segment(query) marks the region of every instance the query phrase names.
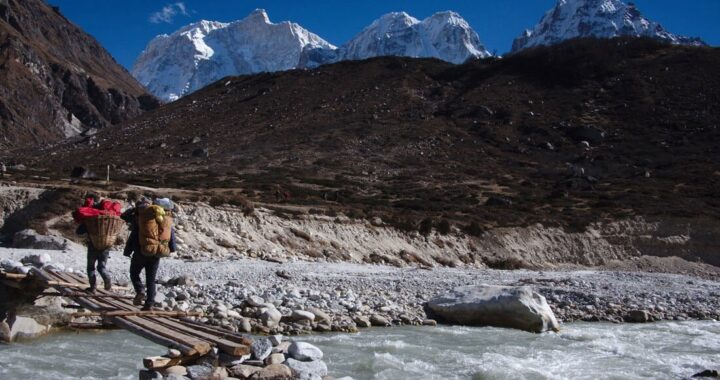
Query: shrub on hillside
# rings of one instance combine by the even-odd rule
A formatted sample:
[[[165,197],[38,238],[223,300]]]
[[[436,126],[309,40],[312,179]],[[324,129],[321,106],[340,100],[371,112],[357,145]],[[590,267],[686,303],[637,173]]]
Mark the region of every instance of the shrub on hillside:
[[[446,219],[441,219],[437,226],[437,230],[439,234],[445,235],[449,234],[451,231],[451,226],[450,222]]]
[[[489,268],[501,270],[515,270],[522,269],[530,267],[525,261],[519,258],[513,257],[486,257],[483,261]]]
[[[483,229],[478,222],[474,221],[469,224],[463,227],[463,230],[466,234],[477,237],[481,236],[484,231]]]
[[[421,221],[419,227],[418,225],[418,229],[419,233],[425,236],[429,235],[432,231],[433,225],[434,224],[432,218],[426,218]]]

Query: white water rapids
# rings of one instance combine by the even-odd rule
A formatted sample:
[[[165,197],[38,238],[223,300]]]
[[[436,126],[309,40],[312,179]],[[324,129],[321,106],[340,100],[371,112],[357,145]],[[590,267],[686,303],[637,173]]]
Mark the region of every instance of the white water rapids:
[[[562,332],[537,335],[508,329],[455,327],[417,328],[405,327],[365,330],[357,334],[335,334],[304,336],[299,339],[316,345],[322,349],[331,374],[336,377],[349,376],[357,380],[366,379],[623,379],[674,379],[687,378],[704,369],[717,369],[720,365],[720,322],[666,322],[637,325],[628,324],[578,323],[564,325]],[[0,379],[137,379],[142,357],[163,354],[165,349],[123,331],[97,333],[57,334],[31,342],[0,346]]]

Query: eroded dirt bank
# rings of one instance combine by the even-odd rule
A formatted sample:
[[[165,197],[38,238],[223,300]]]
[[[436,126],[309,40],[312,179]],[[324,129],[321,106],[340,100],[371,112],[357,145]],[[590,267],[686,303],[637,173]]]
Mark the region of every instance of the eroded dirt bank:
[[[212,206],[203,202],[181,202],[176,217],[181,257],[192,260],[235,257],[262,258],[283,261],[293,258],[312,261],[367,263],[425,267],[440,266],[458,267],[463,266],[511,269],[524,267],[540,269],[568,266],[601,266],[642,256],[678,257],[691,262],[702,262],[720,267],[720,257],[713,253],[720,251],[720,222],[705,218],[672,218],[650,220],[640,217],[608,223],[593,223],[583,232],[569,232],[562,229],[537,225],[522,227],[490,229],[477,236],[471,236],[454,227],[445,235],[434,230],[427,235],[398,230],[376,217],[371,220],[353,219],[341,214],[333,216],[312,213],[298,207],[288,213],[274,206],[256,206],[252,212],[228,205]],[[69,211],[54,205],[58,197],[48,193],[58,191],[16,186],[0,188],[0,202],[3,206],[0,230],[6,233],[6,242],[21,227],[43,229],[42,233],[78,240],[72,232]]]

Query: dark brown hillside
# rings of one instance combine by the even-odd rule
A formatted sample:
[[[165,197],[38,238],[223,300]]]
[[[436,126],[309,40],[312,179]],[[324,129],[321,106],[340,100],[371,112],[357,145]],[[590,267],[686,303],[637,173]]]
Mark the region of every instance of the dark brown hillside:
[[[448,230],[448,222],[475,234],[487,227],[539,223],[582,229],[589,222],[637,215],[718,218],[720,211],[716,190],[720,184],[720,111],[720,53],[717,49],[668,46],[645,40],[579,40],[548,48],[535,49],[500,60],[484,60],[456,66],[433,60],[385,58],[335,64],[310,71],[295,71],[224,79],[194,94],[90,138],[22,155],[28,164],[47,169],[47,175],[68,175],[73,166],[113,164],[116,177],[153,186],[238,189],[253,200],[273,203],[278,201],[366,216],[377,215],[399,227]],[[37,154],[53,154],[54,160],[28,158]]]
[[[140,114],[144,110],[156,107],[158,103],[92,38],[64,17],[57,8],[50,7],[41,0],[0,0],[0,147],[51,142],[95,128],[97,129],[122,122]]]

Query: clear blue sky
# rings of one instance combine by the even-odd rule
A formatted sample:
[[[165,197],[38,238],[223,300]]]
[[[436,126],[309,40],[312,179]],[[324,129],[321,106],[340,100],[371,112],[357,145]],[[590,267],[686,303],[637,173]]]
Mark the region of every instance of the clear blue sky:
[[[151,38],[159,34],[172,32],[182,26],[201,19],[227,22],[243,18],[255,8],[266,8],[273,23],[288,20],[296,22],[335,45],[341,45],[381,15],[393,11],[405,11],[417,18],[422,19],[440,10],[453,10],[461,14],[477,32],[490,51],[496,50],[501,54],[509,50],[513,39],[525,29],[534,26],[545,12],[554,6],[556,0],[376,0],[353,1],[333,0],[144,0],[46,0],[51,4],[59,6],[63,14],[99,40],[122,65],[129,68]],[[673,33],[700,37],[713,46],[720,46],[720,0],[633,0],[646,17],[660,23]]]

